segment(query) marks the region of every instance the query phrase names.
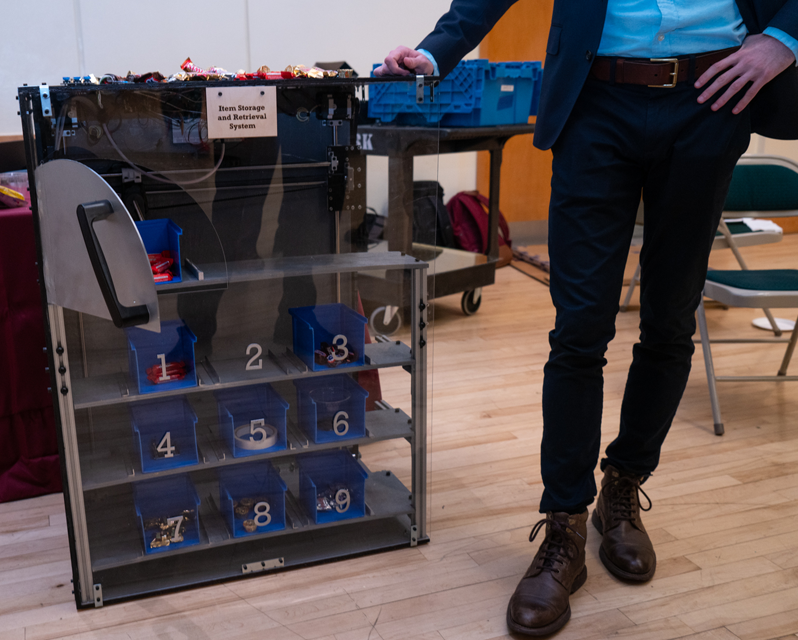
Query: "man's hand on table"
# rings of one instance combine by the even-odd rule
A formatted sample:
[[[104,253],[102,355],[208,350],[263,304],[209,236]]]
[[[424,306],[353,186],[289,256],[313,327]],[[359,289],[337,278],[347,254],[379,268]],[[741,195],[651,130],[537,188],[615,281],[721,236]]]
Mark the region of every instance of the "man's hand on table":
[[[374,70],[374,76],[398,75],[403,76],[412,75],[433,75],[433,63],[423,54],[417,51],[404,46],[400,46],[390,52],[382,65]]]
[[[698,98],[698,103],[704,103],[728,84],[725,92],[710,106],[715,112],[722,107],[736,94],[749,83],[752,83],[732,111],[736,114],[740,113],[751,101],[765,84],[796,62],[793,52],[786,46],[774,38],[763,34],[747,36],[741,48],[736,52],[711,66],[695,83],[695,88],[701,88],[715,76],[720,74]]]

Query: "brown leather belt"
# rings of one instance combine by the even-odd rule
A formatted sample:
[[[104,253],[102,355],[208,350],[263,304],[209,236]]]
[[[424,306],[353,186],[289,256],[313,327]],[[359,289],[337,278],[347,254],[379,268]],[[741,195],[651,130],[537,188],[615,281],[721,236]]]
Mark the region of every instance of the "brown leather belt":
[[[739,46],[726,49],[700,54],[667,58],[640,59],[617,57],[596,57],[591,68],[591,76],[601,81],[666,88],[671,88],[682,82],[695,80],[714,64],[738,50]],[[691,57],[694,61],[694,66],[691,70]]]

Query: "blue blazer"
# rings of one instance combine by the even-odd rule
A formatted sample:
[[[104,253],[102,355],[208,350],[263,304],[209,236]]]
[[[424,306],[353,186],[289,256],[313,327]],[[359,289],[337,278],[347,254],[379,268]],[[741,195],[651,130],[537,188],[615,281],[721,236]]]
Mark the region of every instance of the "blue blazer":
[[[553,16],[548,39],[534,144],[540,149],[548,149],[554,144],[568,117],[587,77],[602,35],[608,0],[554,0]],[[516,0],[453,0],[450,10],[440,19],[435,28],[418,46],[431,52],[438,63],[441,75],[446,76],[464,55],[475,48]],[[785,139],[798,139],[798,68],[793,66],[765,86],[751,104],[752,131],[770,137]],[[735,0],[750,34],[759,34],[768,26],[777,27],[798,40],[798,0]]]

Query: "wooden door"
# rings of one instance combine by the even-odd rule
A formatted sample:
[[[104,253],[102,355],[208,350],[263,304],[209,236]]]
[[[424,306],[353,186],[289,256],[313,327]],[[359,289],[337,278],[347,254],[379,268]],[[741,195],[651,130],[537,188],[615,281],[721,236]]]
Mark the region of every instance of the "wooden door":
[[[539,150],[533,147],[531,134],[510,139],[504,150],[501,183],[500,209],[509,221],[547,220],[550,194],[551,166],[551,152]],[[511,7],[482,43],[480,49],[480,57],[494,62],[511,61],[544,60],[546,45],[553,7],[553,0],[521,0]],[[480,152],[478,160],[478,190],[487,196],[489,190],[489,157],[487,152]]]

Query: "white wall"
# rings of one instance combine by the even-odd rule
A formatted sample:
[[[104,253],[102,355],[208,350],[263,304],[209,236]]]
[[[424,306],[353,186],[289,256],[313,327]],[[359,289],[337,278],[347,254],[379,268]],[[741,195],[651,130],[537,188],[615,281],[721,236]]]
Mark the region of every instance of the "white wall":
[[[786,157],[798,162],[798,142],[790,140],[777,140],[765,138],[757,135],[753,135],[748,149],[745,154],[764,154],[782,156]]]
[[[415,46],[433,27],[438,17],[448,8],[451,0],[425,0],[400,6],[389,0],[290,1],[262,0],[179,0],[138,0],[129,3],[116,0],[4,0],[3,7],[5,30],[0,42],[0,136],[21,133],[15,89],[23,84],[60,84],[63,76],[93,74],[159,71],[170,76],[189,55],[199,67],[220,66],[230,71],[255,69],[264,64],[279,70],[290,64],[312,65],[315,61],[346,60],[362,75],[369,74],[372,64],[381,61],[390,49],[400,44]],[[439,179],[448,195],[476,186],[476,155],[472,153],[441,157]],[[375,158],[370,164],[369,204],[384,212],[387,193],[385,178],[387,163]],[[418,159],[416,179],[437,179],[437,163],[428,159]]]

